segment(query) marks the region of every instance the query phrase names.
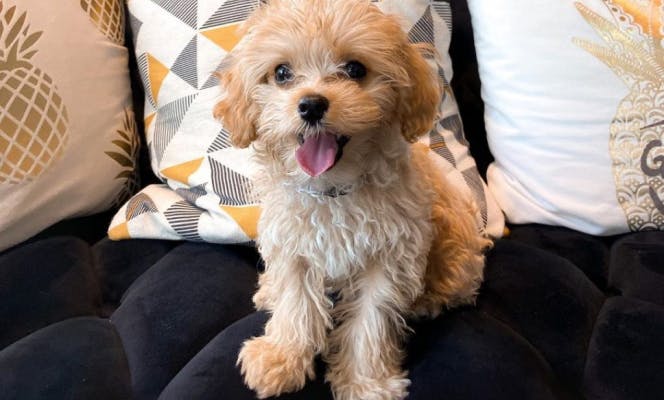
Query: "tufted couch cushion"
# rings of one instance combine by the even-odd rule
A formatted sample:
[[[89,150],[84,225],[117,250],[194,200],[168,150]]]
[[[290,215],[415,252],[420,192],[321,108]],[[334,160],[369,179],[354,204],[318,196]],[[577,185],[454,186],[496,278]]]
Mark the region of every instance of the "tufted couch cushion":
[[[234,362],[243,339],[260,334],[267,315],[254,311],[251,302],[260,263],[256,251],[249,247],[160,241],[111,242],[105,238],[92,246],[74,237],[57,237],[29,243],[0,255],[0,379],[6,399],[79,398],[126,399],[253,399],[253,393],[244,387]],[[529,399],[587,398],[592,399],[660,399],[664,377],[664,351],[660,343],[664,325],[664,272],[661,261],[664,254],[664,232],[632,234],[622,237],[598,238],[555,227],[530,225],[513,227],[511,238],[498,241],[488,256],[486,275],[477,306],[453,310],[434,320],[411,324],[415,333],[409,338],[406,365],[412,381],[410,399],[466,399],[470,398]],[[319,361],[317,378],[300,393],[282,396],[286,399],[332,399],[323,378],[325,365]]]

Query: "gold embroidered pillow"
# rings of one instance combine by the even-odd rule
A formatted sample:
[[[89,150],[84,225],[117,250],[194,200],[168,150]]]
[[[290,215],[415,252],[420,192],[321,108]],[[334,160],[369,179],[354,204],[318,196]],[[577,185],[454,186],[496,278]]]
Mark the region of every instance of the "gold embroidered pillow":
[[[128,5],[131,16],[137,56],[146,93],[145,123],[153,170],[166,184],[148,186],[120,210],[111,223],[108,235],[113,239],[140,238],[159,238],[200,240],[224,243],[248,242],[255,237],[260,208],[250,194],[250,177],[254,168],[251,162],[251,149],[240,150],[232,147],[226,130],[212,117],[212,110],[222,93],[213,74],[227,54],[240,39],[236,35],[237,28],[261,1],[257,0],[192,0],[177,2],[156,2],[148,0],[132,0]],[[501,236],[504,222],[501,212],[490,196],[467,149],[460,118],[454,97],[449,89],[440,107],[442,117],[430,134],[423,139],[437,155],[440,167],[452,182],[476,200],[480,214],[478,218],[480,227],[493,236]],[[384,0],[378,3],[384,11],[401,15],[413,41],[422,41],[434,44],[442,55],[440,65],[432,65],[447,85],[452,75],[451,61],[447,55],[450,40],[451,12],[449,2],[422,0]]]
[[[17,243],[64,218],[94,213],[122,203],[136,187],[134,166],[138,143],[131,104],[127,65],[127,50],[123,47],[124,29],[123,1],[119,0],[81,1],[1,0],[0,5],[0,233],[0,251]]]
[[[592,234],[607,235],[639,230],[664,229],[664,38],[664,6],[661,1],[613,0],[550,1],[538,0],[469,0],[486,109],[486,123],[489,143],[496,161],[488,170],[489,186],[508,218],[515,223],[539,223],[564,226]]]

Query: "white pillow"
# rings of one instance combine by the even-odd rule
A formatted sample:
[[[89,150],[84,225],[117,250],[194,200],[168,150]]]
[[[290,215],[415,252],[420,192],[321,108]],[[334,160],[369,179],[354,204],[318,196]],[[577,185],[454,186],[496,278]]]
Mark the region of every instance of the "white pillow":
[[[489,144],[495,159],[488,172],[489,186],[510,222],[560,225],[595,235],[608,235],[634,230],[664,228],[664,148],[661,141],[664,135],[664,125],[655,125],[664,120],[664,11],[648,1],[560,0],[469,0],[486,111],[485,117]]]
[[[231,147],[228,133],[211,115],[221,91],[213,74],[225,56],[240,39],[235,34],[236,28],[260,2],[256,0],[192,0],[159,4],[149,0],[134,0],[128,3],[135,37],[135,46],[146,91],[146,133],[154,172],[167,184],[148,186],[116,214],[109,229],[110,239],[145,238],[182,239],[227,243],[248,242],[255,238],[261,206],[250,196],[250,176],[255,169],[251,162],[251,149],[238,149]],[[504,222],[503,215],[484,184],[468,151],[457,106],[451,91],[447,91],[441,106],[442,117],[432,132],[422,139],[435,151],[441,169],[458,188],[473,197],[478,206],[479,227],[492,236],[502,236]],[[452,78],[452,67],[448,52],[451,35],[451,12],[448,2],[422,0],[384,0],[379,4],[384,10],[401,15],[413,41],[433,42],[441,55],[440,65],[431,65],[447,83]]]

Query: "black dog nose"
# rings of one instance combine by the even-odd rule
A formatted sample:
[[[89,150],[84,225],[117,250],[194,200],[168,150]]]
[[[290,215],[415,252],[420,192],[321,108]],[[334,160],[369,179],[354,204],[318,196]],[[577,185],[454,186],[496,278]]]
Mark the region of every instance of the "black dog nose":
[[[298,105],[298,111],[302,119],[303,119],[309,123],[315,123],[321,120],[329,107],[329,101],[324,97],[320,95],[308,95],[301,98],[301,99]]]

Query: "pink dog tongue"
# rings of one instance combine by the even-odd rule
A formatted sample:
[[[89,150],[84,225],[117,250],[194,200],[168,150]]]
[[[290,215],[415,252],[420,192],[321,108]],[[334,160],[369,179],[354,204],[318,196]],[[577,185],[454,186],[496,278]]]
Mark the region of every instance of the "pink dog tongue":
[[[296,159],[303,170],[312,177],[318,176],[333,167],[336,161],[338,146],[336,136],[331,134],[324,133],[318,135],[307,137],[304,142],[298,149],[296,153]]]

